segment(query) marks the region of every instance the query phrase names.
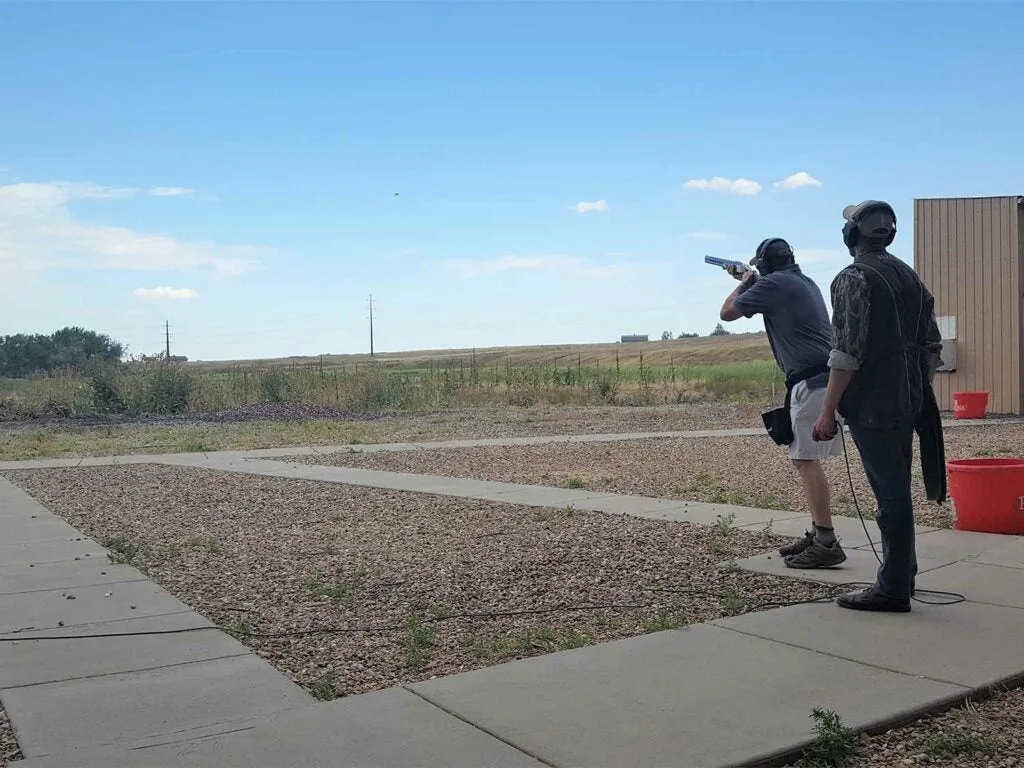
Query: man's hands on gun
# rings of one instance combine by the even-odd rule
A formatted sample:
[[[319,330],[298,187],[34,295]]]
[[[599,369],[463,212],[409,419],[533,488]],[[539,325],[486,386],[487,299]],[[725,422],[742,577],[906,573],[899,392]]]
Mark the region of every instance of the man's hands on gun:
[[[757,278],[757,272],[751,268],[744,265],[742,269],[740,267],[731,265],[724,268],[730,275],[742,283],[747,286],[751,285]]]

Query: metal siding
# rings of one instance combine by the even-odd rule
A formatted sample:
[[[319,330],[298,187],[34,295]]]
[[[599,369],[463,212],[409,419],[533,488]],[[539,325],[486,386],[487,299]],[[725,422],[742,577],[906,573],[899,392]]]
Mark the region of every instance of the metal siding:
[[[941,409],[952,410],[954,391],[984,390],[990,392],[989,409],[992,413],[1024,413],[1024,235],[1024,210],[1018,203],[1019,197],[914,200],[914,266],[935,297],[937,315],[957,317],[957,372],[936,374],[935,387]]]

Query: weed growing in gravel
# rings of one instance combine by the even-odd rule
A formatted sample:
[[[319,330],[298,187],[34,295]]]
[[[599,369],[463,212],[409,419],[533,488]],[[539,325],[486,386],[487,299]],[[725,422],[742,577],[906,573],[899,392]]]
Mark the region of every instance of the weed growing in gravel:
[[[365,566],[359,568],[349,580],[335,584],[325,583],[315,576],[303,582],[303,587],[309,590],[316,596],[324,596],[337,599],[348,596],[363,586],[368,575],[368,571]]]
[[[804,763],[808,768],[843,768],[849,765],[857,749],[857,740],[855,734],[843,725],[838,715],[833,711],[816,707],[812,710],[811,717],[814,721],[815,737],[805,752]]]
[[[643,620],[643,626],[645,633],[651,633],[675,629],[686,625],[689,623],[685,615],[678,612],[661,609],[651,616],[647,617]]]
[[[771,494],[767,494],[754,500],[753,506],[763,509],[787,509],[788,505]]]
[[[569,489],[583,489],[585,485],[584,481],[582,478],[575,476],[568,478],[566,485]]]
[[[716,518],[715,529],[719,536],[726,538],[730,535],[733,530],[733,525],[735,521],[735,514],[730,512],[726,515],[718,515]]]
[[[140,551],[140,546],[131,542],[123,537],[108,537],[101,541],[102,545],[110,551],[107,556],[111,563],[120,564],[132,564]]]
[[[741,572],[742,568],[738,562],[734,559],[735,558],[731,559],[723,565],[723,570],[728,573],[736,573]]]
[[[742,490],[716,484],[712,475],[706,471],[700,471],[691,482],[675,488],[674,494],[678,496],[692,496],[701,502],[738,505],[757,505],[756,501],[752,502],[747,493]],[[759,500],[772,505],[763,508],[779,508],[780,503],[769,495]]]
[[[229,625],[226,629],[227,632],[237,637],[245,637],[252,633],[252,626],[250,620],[246,617],[239,617]]]
[[[477,638],[474,644],[474,651],[480,657],[486,659],[500,659],[508,657],[526,655],[536,652],[546,653],[583,647],[590,644],[590,640],[587,636],[575,629],[561,630],[546,626],[540,626],[494,638]]]
[[[451,606],[443,603],[431,605],[428,609],[428,613],[433,619],[440,620],[444,620],[450,618],[454,615],[454,611]]]
[[[744,611],[746,606],[742,593],[738,587],[732,586],[725,594],[722,599],[722,603],[723,609],[728,616],[734,616],[738,615]]]
[[[312,683],[309,687],[309,691],[313,697],[321,701],[328,701],[334,699],[334,692],[333,679],[329,676]]]
[[[720,537],[715,537],[708,543],[708,552],[713,556],[719,558],[728,558],[732,556],[733,552],[729,544],[727,539]]]
[[[998,747],[991,738],[984,734],[965,729],[958,729],[953,731],[936,733],[927,735],[922,742],[923,752],[931,757],[945,760],[960,757],[983,755],[992,755]]]
[[[430,659],[436,642],[436,630],[431,626],[425,625],[414,616],[410,616],[406,622],[406,663],[408,668],[412,670],[422,669]]]

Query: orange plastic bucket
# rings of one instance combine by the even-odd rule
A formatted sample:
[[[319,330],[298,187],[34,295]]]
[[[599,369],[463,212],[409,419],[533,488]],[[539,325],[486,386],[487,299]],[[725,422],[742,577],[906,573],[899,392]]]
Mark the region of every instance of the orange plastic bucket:
[[[955,504],[956,520],[954,528],[958,530],[1004,534],[1024,534],[1024,458],[979,458],[951,460],[947,462],[949,477],[949,494]]]
[[[953,393],[954,413],[954,419],[985,419],[989,395],[987,391]]]

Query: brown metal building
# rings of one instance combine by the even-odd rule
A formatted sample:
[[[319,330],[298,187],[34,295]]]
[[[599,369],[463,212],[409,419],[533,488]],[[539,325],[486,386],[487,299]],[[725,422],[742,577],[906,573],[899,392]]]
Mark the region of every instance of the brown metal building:
[[[941,410],[952,410],[954,391],[989,391],[988,411],[993,414],[1024,414],[1024,196],[974,198],[916,199],[914,207],[914,267],[935,296],[940,329],[944,337],[943,368],[936,374],[935,389]]]

